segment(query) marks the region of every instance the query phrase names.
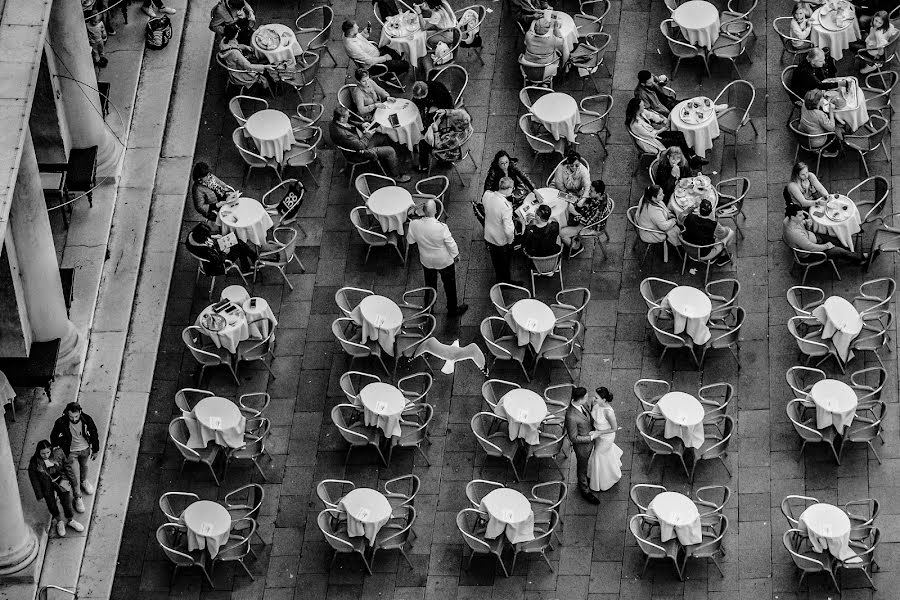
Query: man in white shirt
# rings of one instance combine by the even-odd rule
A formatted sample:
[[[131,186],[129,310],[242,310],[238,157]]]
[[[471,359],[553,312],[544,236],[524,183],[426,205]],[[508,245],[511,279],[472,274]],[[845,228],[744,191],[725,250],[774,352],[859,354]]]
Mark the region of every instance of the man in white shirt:
[[[418,244],[420,261],[423,267],[425,285],[437,290],[438,273],[443,283],[447,299],[448,316],[453,317],[462,315],[468,308],[467,303],[457,304],[457,295],[455,273],[455,262],[459,256],[458,247],[447,225],[435,219],[436,206],[433,200],[427,200],[423,206],[424,218],[412,220],[408,227],[407,240],[410,245]]]
[[[379,47],[367,38],[371,28],[370,23],[364,32],[361,32],[359,27],[353,20],[345,20],[342,26],[344,48],[350,59],[362,66],[369,68],[375,65],[381,64],[390,72],[400,75],[407,73],[410,67],[409,63],[402,59],[401,55],[388,46]]]
[[[511,247],[514,237],[513,214],[512,206],[508,198],[512,195],[514,188],[513,180],[508,177],[502,177],[499,182],[499,191],[485,191],[482,201],[485,214],[484,235],[491,257],[497,279],[500,283],[511,283],[510,269],[511,255]]]

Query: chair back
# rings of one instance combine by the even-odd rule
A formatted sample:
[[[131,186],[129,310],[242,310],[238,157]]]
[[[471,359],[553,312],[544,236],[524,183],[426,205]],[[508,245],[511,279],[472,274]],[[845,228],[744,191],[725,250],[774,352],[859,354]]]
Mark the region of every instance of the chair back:
[[[243,126],[249,116],[244,110],[244,104],[255,105],[253,112],[268,109],[268,101],[251,96],[242,95],[238,95],[229,100],[229,109],[232,115],[237,121],[239,126]]]
[[[335,529],[334,524],[338,522],[344,516],[344,512],[334,509],[325,509],[318,514],[317,519],[317,523],[329,546],[336,552],[343,553],[354,552],[355,548],[351,542],[343,537],[346,533],[341,534]]]
[[[796,139],[801,149],[810,152],[817,153],[822,148],[828,145],[835,137],[835,132],[827,132],[814,134],[810,134],[799,129],[800,119],[794,119],[789,124],[789,128]]]
[[[584,287],[578,287],[560,290],[556,295],[556,303],[550,306],[560,311],[558,312],[568,311],[561,315],[557,316],[557,322],[568,320],[576,320],[583,322],[584,312],[591,298],[591,294],[589,289]]]
[[[335,302],[339,308],[346,317],[350,317],[352,312],[363,298],[374,294],[372,290],[352,287],[341,287],[335,294]],[[358,295],[362,297],[357,298]]]
[[[676,454],[674,447],[669,443],[654,437],[651,433],[653,420],[657,419],[658,415],[648,411],[640,413],[637,417],[636,422],[638,431],[650,450],[655,454],[662,455]]]
[[[259,260],[270,265],[285,266],[293,259],[295,253],[298,235],[298,231],[291,227],[277,227],[272,231],[272,236],[277,248],[260,253]]]
[[[858,205],[870,205],[871,207],[865,213],[863,217],[863,223],[867,223],[874,222],[883,211],[886,205],[891,192],[891,187],[889,181],[885,178],[881,176],[872,176],[867,178],[849,190],[846,195]],[[871,200],[865,197],[863,197],[871,192]]]
[[[195,450],[187,445],[190,437],[189,430],[184,417],[177,417],[170,422],[168,429],[169,437],[175,444],[184,459],[189,461],[196,462],[200,460],[200,454]]]
[[[506,424],[507,420],[493,413],[479,412],[473,416],[470,422],[472,430],[477,440],[484,451],[490,456],[501,457],[505,455],[500,447],[489,440],[490,432],[497,429],[496,424]]]
[[[526,257],[530,259],[532,263],[532,270],[535,274],[543,276],[551,276],[559,272],[561,268],[561,262],[562,250],[551,256],[539,257],[534,257],[526,254]]]
[[[327,509],[336,509],[341,499],[350,491],[356,487],[352,481],[346,480],[326,479],[319,482],[316,486],[316,493],[319,499]]]
[[[345,353],[351,356],[360,358],[370,356],[372,352],[368,345],[349,339],[345,334],[346,328],[351,324],[355,325],[355,321],[351,318],[337,318],[332,324],[332,332],[340,344]]]
[[[506,325],[504,318],[491,316],[484,319],[481,323],[480,328],[480,332],[490,353],[497,358],[504,359],[510,359],[512,355],[509,351],[496,342],[497,338],[494,329],[502,330]]]
[[[798,495],[788,495],[782,501],[780,506],[783,514],[788,521],[791,527],[797,527],[800,515],[811,505],[819,503],[818,499],[814,497]]]
[[[734,108],[744,112],[740,120],[740,124],[745,124],[749,119],[749,113],[755,100],[756,92],[755,88],[751,82],[742,79],[729,82],[721,91],[714,100],[714,104],[726,103],[730,108]]]
[[[463,97],[468,83],[469,77],[468,73],[463,66],[455,64],[451,64],[441,68],[432,76],[432,80],[438,82],[443,83],[450,93],[457,108],[463,105]]]
[[[789,16],[777,17],[773,22],[773,28],[781,40],[783,47],[783,52],[787,52],[796,55],[800,55],[808,53],[814,46],[810,39],[800,39],[791,36],[790,29],[793,17]]]
[[[448,177],[443,175],[435,175],[421,180],[416,183],[415,188],[417,194],[431,196],[441,203],[445,202],[444,196],[449,189],[450,181]]]
[[[540,154],[549,154],[556,151],[556,145],[548,141],[540,138],[531,133],[531,125],[533,116],[530,112],[519,118],[519,125],[520,129],[526,137],[526,139],[533,152]]]
[[[697,460],[708,460],[716,458],[723,457],[727,454],[731,438],[733,434],[735,425],[734,419],[728,415],[721,415],[713,423],[719,426],[721,430],[721,439],[698,454]]]
[[[725,315],[725,320],[731,322],[726,332],[711,338],[708,342],[708,347],[713,348],[727,348],[735,345],[739,343],[740,335],[740,330],[744,322],[746,315],[744,308],[732,306],[727,308],[728,314]]]
[[[552,72],[551,67],[558,67],[559,63],[559,58],[558,54],[556,60],[548,64],[537,64],[529,62],[526,58],[524,54],[520,54],[518,62],[521,74],[523,78],[523,86],[541,86],[550,88],[552,91]]]
[[[413,474],[409,474],[390,479],[384,483],[385,494],[387,497],[404,498],[403,505],[412,506],[417,495],[421,487],[421,479],[417,476]],[[402,492],[397,490],[397,486],[403,486],[407,486],[405,491]]]
[[[320,56],[317,52],[305,51],[301,55],[296,57],[296,66],[290,76],[284,80],[295,88],[302,101],[303,91],[310,86],[314,86],[318,77],[319,68],[321,63]]]
[[[341,87],[338,92],[337,98],[339,105],[343,107],[349,111],[352,118],[359,121],[365,121],[358,113],[352,93],[357,86],[357,84],[346,84]]]
[[[372,194],[379,189],[390,186],[396,186],[396,181],[392,178],[382,175],[371,173],[363,173],[358,176],[354,182],[357,191],[366,202]]]
[[[178,566],[192,566],[196,563],[194,557],[187,553],[187,546],[179,543],[178,540],[184,533],[184,527],[174,523],[165,523],[158,528],[156,532],[156,539],[158,544],[169,561]]]
[[[298,179],[290,178],[285,179],[263,194],[260,202],[269,214],[274,214],[283,197],[293,185],[298,183]],[[299,200],[297,203],[297,209],[301,205],[305,194],[305,187],[299,187]]]
[[[219,355],[202,349],[202,343],[204,335],[203,330],[196,326],[188,326],[182,332],[182,339],[196,361],[202,365],[213,366],[222,364],[222,360]]]
[[[797,285],[788,289],[786,296],[788,303],[794,311],[796,316],[811,316],[812,310],[823,303],[825,299],[825,292],[821,288],[810,286]]]
[[[865,153],[870,152],[880,147],[884,141],[885,135],[889,133],[889,124],[886,118],[878,113],[870,114],[869,121],[865,127],[858,130],[852,134],[846,134],[844,137],[844,143],[848,146],[860,152]]]
[[[788,329],[798,345],[800,352],[808,356],[826,356],[829,352],[829,346],[824,342],[806,338],[801,333],[799,328],[802,326],[815,326],[819,323],[812,317],[794,316],[788,322]]]
[[[418,446],[422,443],[428,441],[428,430],[434,413],[434,409],[432,405],[425,403],[414,405],[419,422],[410,422],[396,442],[396,445],[400,447],[407,447]]]
[[[802,105],[803,99],[793,91],[791,84],[795,70],[797,69],[797,65],[790,65],[781,72],[780,79],[782,86],[786,93],[790,102],[798,105]]]
[[[523,299],[530,299],[532,296],[531,291],[526,288],[507,283],[500,282],[491,287],[489,294],[490,299],[501,316],[506,314],[509,308],[516,302]]]
[[[292,151],[284,156],[284,165],[296,167],[309,165],[316,161],[318,157],[317,151],[323,137],[323,130],[319,127],[311,127],[303,131],[312,133],[303,139],[303,141],[297,140],[297,147],[300,151]]]
[[[250,149],[246,145],[247,135],[244,127],[239,127],[233,131],[232,138],[233,143],[245,163],[251,167],[265,167],[274,164],[274,160],[266,158]]]
[[[382,246],[387,244],[387,237],[383,234],[372,229],[363,224],[362,219],[362,214],[368,214],[368,209],[362,206],[358,206],[353,208],[350,212],[351,223],[353,224],[361,238],[367,245],[374,246]]]
[[[482,384],[481,388],[482,396],[489,406],[494,410],[502,397],[508,392],[514,389],[518,389],[522,386],[518,384],[510,381],[499,379],[488,379]]]
[[[646,277],[641,283],[639,288],[642,296],[649,309],[658,308],[661,302],[671,289],[678,287],[677,283],[664,279],[653,277]]]
[[[680,31],[672,18],[663,21],[660,25],[660,30],[666,39],[671,53],[676,57],[684,59],[703,55],[703,50],[684,41],[678,40],[673,36],[680,35]]]
[[[300,24],[306,17],[311,15],[320,10],[322,14],[322,25],[320,29],[316,27],[319,31],[307,44],[307,50],[313,51],[318,53],[319,50],[327,48],[327,43],[331,38],[331,30],[334,18],[334,11],[332,7],[328,5],[320,5],[310,9],[297,17],[295,24],[298,30],[306,29]]]
[[[658,521],[656,518],[646,514],[638,514],[631,517],[629,524],[629,528],[637,543],[642,552],[647,556],[651,558],[664,558],[667,554],[666,549],[652,541],[644,534],[643,523],[647,520],[654,522]]]
[[[637,380],[633,386],[633,393],[638,400],[643,410],[652,411],[661,397],[670,392],[672,386],[669,382],[662,380],[645,378]]]
[[[408,375],[398,380],[396,386],[411,403],[415,403],[427,400],[427,395],[433,384],[433,376],[427,372],[420,372]]]
[[[663,330],[661,326],[661,322],[663,315],[670,314],[668,310],[661,307],[653,308],[648,311],[648,321],[653,329],[658,342],[664,346],[674,348],[687,347],[690,343],[682,337],[673,333]]]
[[[559,161],[552,171],[550,173],[546,181],[546,187],[553,187],[552,183],[558,170],[561,169],[566,161],[564,157],[563,159]],[[585,168],[588,174],[587,180],[590,180],[590,166],[588,162],[584,157],[580,157],[579,161]]]
[[[158,503],[161,511],[170,523],[181,524],[181,515],[186,506],[176,508],[173,502],[178,502],[179,505],[185,503],[188,505],[200,499],[196,494],[187,492],[165,492],[159,499]]]
[[[337,428],[345,441],[352,445],[367,445],[369,441],[368,437],[357,431],[350,429],[347,416],[358,414],[359,409],[351,404],[339,404],[331,409],[331,417],[334,424]]]
[[[803,398],[811,389],[814,384],[827,378],[826,373],[820,369],[803,366],[792,366],[786,372],[785,377],[788,385],[796,398]]]
[[[520,90],[519,95],[520,102],[525,106],[527,112],[530,112],[533,105],[538,99],[547,94],[553,93],[552,89],[542,86],[525,86]]]
[[[474,479],[466,484],[465,489],[467,498],[474,508],[478,508],[483,498],[489,493],[497,489],[504,488],[504,484],[495,481],[480,479]]]
[[[474,508],[464,508],[456,515],[456,525],[466,544],[474,553],[487,554],[491,552],[491,546],[482,535],[477,535],[474,533],[477,529],[479,523],[487,521],[489,515]]]
[[[370,383],[381,382],[381,379],[375,375],[358,371],[347,371],[341,375],[339,382],[340,387],[350,403],[356,405],[360,404],[359,393],[364,387]]]
[[[242,517],[257,520],[263,503],[265,499],[265,490],[260,484],[252,483],[240,487],[226,494],[224,499],[226,506],[231,509],[235,509],[242,508],[247,510]],[[232,496],[243,494],[247,494],[242,500],[234,501]]]
[[[729,501],[732,495],[732,491],[727,485],[711,485],[701,487],[695,490],[695,503],[699,506],[707,507],[712,510],[703,512],[702,515],[721,513]]]
[[[187,413],[191,413],[197,402],[206,397],[215,395],[212,391],[190,388],[184,388],[177,391],[174,397],[174,401],[177,408]]]
[[[799,437],[807,442],[816,443],[823,441],[823,436],[821,432],[804,424],[802,415],[805,408],[809,407],[810,403],[800,398],[789,401],[786,407],[786,413],[794,428]]]
[[[795,567],[806,573],[812,572],[829,571],[829,567],[825,565],[822,561],[815,558],[809,553],[804,553],[800,546],[801,541],[807,538],[807,534],[797,529],[790,529],[783,534],[783,544],[790,554]]]
[[[631,500],[639,510],[639,512],[644,513],[648,512],[648,507],[651,501],[659,494],[668,491],[667,488],[661,485],[647,484],[634,484],[628,494]]]
[[[567,496],[568,490],[568,485],[563,481],[551,481],[537,484],[532,487],[531,492],[531,502],[541,504],[558,512],[562,512],[560,508]],[[543,493],[546,490],[551,493],[548,496]]]
[[[715,242],[711,244],[701,245],[697,245],[684,240],[683,235],[679,233],[679,239],[681,243],[682,250],[688,259],[702,263],[710,262],[719,256],[713,252],[722,245],[721,242]]]

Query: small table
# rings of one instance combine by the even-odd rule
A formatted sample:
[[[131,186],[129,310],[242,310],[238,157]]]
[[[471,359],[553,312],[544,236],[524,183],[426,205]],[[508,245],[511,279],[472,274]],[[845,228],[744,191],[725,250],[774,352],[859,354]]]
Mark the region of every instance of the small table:
[[[691,0],[676,8],[672,15],[673,20],[680,28],[683,35],[692,45],[705,47],[709,51],[719,36],[720,25],[719,12],[714,5],[704,0]]]
[[[858,397],[852,388],[841,381],[830,379],[825,379],[814,384],[807,397],[816,404],[816,413],[817,429],[821,430],[833,425],[840,435],[844,430],[853,421],[858,403]]]
[[[509,437],[510,441],[520,438],[530,445],[536,445],[540,443],[540,426],[547,415],[547,407],[544,399],[538,393],[522,388],[511,390],[502,396],[494,411],[498,415],[507,419],[509,423]]]
[[[404,235],[404,226],[408,219],[408,210],[414,206],[411,193],[405,188],[398,186],[387,186],[374,191],[366,202],[366,206],[376,219],[385,233],[395,231],[400,235]]]
[[[364,421],[366,426],[378,426],[388,438],[401,436],[400,418],[407,401],[401,390],[390,384],[379,382],[374,382],[365,386],[359,393],[360,401],[364,409]]]
[[[403,320],[402,312],[398,305],[391,299],[378,295],[370,295],[363,299],[352,312],[351,316],[362,329],[362,341],[377,340],[382,349],[392,357],[394,354],[394,344],[396,335],[400,330]]]
[[[405,11],[396,16],[387,18],[384,23],[378,45],[390,47],[405,57],[409,63],[415,67],[421,58],[428,54],[427,43],[427,33],[420,28],[417,15],[410,11]]]
[[[257,200],[247,197],[239,197],[234,204],[222,206],[219,211],[217,221],[224,235],[233,231],[238,239],[260,246],[265,242],[267,233],[274,223],[265,209]]]
[[[539,121],[553,136],[557,140],[564,138],[570,142],[575,142],[577,128],[580,123],[580,114],[578,105],[575,99],[566,93],[553,92],[543,96],[533,103],[531,111],[535,119]]]
[[[540,351],[545,339],[553,330],[556,322],[556,318],[551,308],[541,301],[534,299],[524,299],[516,302],[510,309],[504,317],[506,321],[517,335],[517,345],[522,346],[529,344],[536,352]]]
[[[206,549],[212,558],[218,554],[220,547],[226,543],[229,538],[232,520],[230,515],[225,507],[215,502],[207,500],[199,500],[188,506],[184,511],[181,518],[186,528],[188,547],[190,551]]]
[[[200,400],[195,406],[192,412],[184,414],[190,435],[187,445],[192,448],[205,448],[209,442],[213,442],[220,446],[230,448],[240,448],[245,445],[244,438],[246,419],[241,413],[237,404],[223,397],[209,396]]]
[[[701,448],[705,438],[703,424],[705,413],[703,406],[694,396],[683,392],[674,391],[666,394],[659,399],[654,410],[665,418],[664,437],[669,438],[677,437],[683,440],[686,447],[691,448]]]
[[[668,206],[675,215],[679,222],[683,221],[689,211],[700,204],[703,199],[708,200],[711,204],[714,212],[718,203],[718,194],[708,177],[701,175],[696,177],[680,179],[669,201]],[[665,163],[660,163],[662,168],[666,168]]]
[[[711,335],[707,325],[712,308],[711,300],[702,290],[689,286],[679,286],[672,289],[663,300],[662,307],[671,308],[674,315],[674,333],[679,334],[686,331],[696,345],[703,345],[708,341]]]
[[[340,500],[338,508],[347,513],[347,531],[349,536],[354,537],[365,536],[369,543],[373,543],[381,527],[389,521],[392,511],[390,503],[385,496],[376,490],[369,488],[354,488]]]
[[[813,231],[826,234],[836,238],[845,246],[854,251],[854,237],[861,229],[861,218],[857,207],[849,197],[839,194],[831,194],[825,198],[827,202],[825,206],[812,207],[809,211]]]
[[[849,87],[846,92],[839,92],[835,90],[829,90],[824,93],[828,97],[835,97],[839,95],[845,101],[846,105],[840,109],[834,109],[834,115],[835,119],[848,126],[851,131],[855,131],[867,123],[869,119],[864,91],[860,88],[857,77],[847,76],[823,80],[826,82],[849,82]]]
[[[285,151],[291,148],[296,142],[293,134],[291,121],[287,114],[273,109],[265,109],[254,113],[247,120],[244,125],[246,133],[254,140],[261,156],[275,159],[278,163],[282,162]]]
[[[578,36],[577,27],[572,16],[562,11],[548,10],[544,10],[544,19],[550,22],[551,26],[550,34],[553,35],[553,25],[554,21],[559,21],[560,25],[559,33],[564,42],[561,49],[561,64],[566,65],[570,54],[578,42]],[[531,30],[533,31],[535,21],[532,21]]]
[[[217,313],[226,321],[219,329],[214,329],[215,321],[210,321],[206,318],[215,312],[214,307],[221,303],[214,303],[203,310],[198,317],[195,324],[201,329],[203,333],[211,339],[217,348],[224,348],[232,354],[236,353],[238,344],[249,337],[249,329],[245,313],[239,306],[231,304]]]
[[[659,519],[661,540],[665,542],[677,537],[678,541],[685,546],[702,543],[702,529],[698,509],[695,503],[685,495],[675,492],[662,492],[652,499],[648,507],[648,514]]]
[[[824,325],[821,337],[825,339],[831,339],[841,359],[846,362],[852,359],[854,355],[850,348],[850,344],[859,334],[863,325],[862,319],[858,312],[848,300],[838,296],[830,296],[824,303],[813,310],[813,316]]]
[[[543,200],[535,205],[534,201],[535,197],[533,192],[528,194],[520,206],[516,210],[516,214],[523,223],[527,222],[529,217],[534,215],[538,206],[545,204],[551,208],[551,219],[556,221],[562,227],[567,225],[567,211],[569,202],[559,197],[560,192],[557,188],[548,187],[537,189]]]
[[[269,336],[270,331],[279,323],[267,302],[264,298],[254,297],[245,301],[242,305],[248,328],[248,339],[264,339]]]
[[[282,24],[274,23],[259,26],[251,38],[252,45],[258,57],[266,59],[270,64],[285,63],[292,68],[296,63],[296,56],[302,54],[303,50],[297,40],[294,32],[288,27]],[[278,37],[280,41],[278,45],[271,48],[263,46],[263,38],[270,37],[267,32],[271,32]]]
[[[695,97],[678,103],[670,112],[671,128],[684,134],[687,144],[699,155],[704,156],[713,146],[713,142],[720,134],[720,130],[717,117],[713,103],[708,97]]]
[[[491,539],[495,539],[505,532],[507,537],[511,543],[517,543],[534,540],[534,514],[530,504],[526,497],[516,490],[504,487],[496,489],[484,496],[480,505],[480,509],[489,515],[485,537]]]
[[[414,103],[406,99],[396,99],[384,107],[376,108],[373,117],[373,121],[381,126],[381,131],[395,142],[405,145],[411,152],[422,139],[423,125],[419,111]],[[390,119],[391,114],[396,114],[398,121],[397,127],[391,126]]]
[[[832,57],[839,62],[843,56],[843,51],[849,48],[851,43],[861,38],[861,32],[853,10],[849,18],[839,23],[835,21],[836,14],[827,6],[823,6],[813,11],[811,18],[811,30],[810,39],[819,49],[830,48]]]
[[[849,546],[851,523],[848,515],[838,507],[824,503],[818,503],[810,506],[798,517],[798,529],[808,535],[814,551],[821,552],[827,551],[837,558],[852,563],[862,562]]]

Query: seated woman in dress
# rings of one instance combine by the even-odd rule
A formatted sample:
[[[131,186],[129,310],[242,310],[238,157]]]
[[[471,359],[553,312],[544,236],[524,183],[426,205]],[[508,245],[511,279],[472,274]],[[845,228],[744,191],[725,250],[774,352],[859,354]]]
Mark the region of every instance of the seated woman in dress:
[[[635,219],[638,226],[642,228],[638,232],[640,239],[646,243],[657,243],[665,241],[674,247],[680,246],[678,223],[676,217],[666,205],[663,199],[663,190],[657,185],[650,185],[646,189],[639,203]]]
[[[470,114],[463,109],[451,109],[435,111],[435,118],[431,125],[425,130],[423,138],[419,143],[419,171],[428,170],[432,152],[437,150],[440,160],[455,161],[461,157],[461,144],[473,131]]]
[[[560,238],[564,245],[570,248],[570,259],[585,251],[581,240],[580,233],[588,226],[597,231],[605,230],[605,224],[597,225],[598,221],[609,214],[609,199],[605,191],[605,183],[599,179],[592,182],[587,197],[581,199],[575,203],[570,203],[567,208],[568,225],[560,229]]]
[[[792,38],[791,45],[796,49],[800,49],[809,46],[803,42],[810,39],[812,29],[811,24],[811,20],[812,12],[807,4],[803,3],[796,3],[792,12],[792,19],[790,25],[790,37]]]
[[[870,31],[865,39],[865,51],[871,58],[880,61],[884,58],[885,49],[890,42],[897,36],[898,32],[894,25],[890,21],[887,11],[878,11],[872,18]],[[865,74],[875,71],[879,66],[880,62],[860,68],[860,73]]]
[[[626,108],[626,115],[625,124],[629,131],[634,135],[641,150],[648,153],[657,154],[672,146],[678,146],[684,155],[691,158],[695,156],[691,151],[682,132],[668,130],[668,120],[655,112],[647,109],[641,98],[634,97],[630,100]],[[704,159],[696,157],[698,164],[706,164],[709,162]]]
[[[193,168],[192,175],[191,195],[195,209],[198,213],[212,223],[216,222],[219,208],[228,200],[229,196],[235,192],[234,188],[227,184],[211,173],[208,165],[204,162],[197,162]]]
[[[594,441],[594,445],[588,463],[588,472],[589,486],[592,491],[606,491],[615,485],[621,478],[622,474],[621,469],[623,452],[615,443],[616,432],[618,428],[616,416],[611,405],[613,394],[605,387],[599,387],[595,392],[591,409],[591,418],[594,431],[600,434]]]
[[[828,156],[837,156],[840,150],[843,131],[834,117],[834,104],[838,99],[826,100],[823,91],[816,89],[808,91],[804,98],[798,129],[803,132],[812,136],[821,136],[810,138],[809,143],[812,148],[819,148],[826,144],[826,137],[821,134],[833,133],[837,136],[829,144],[823,155]]]
[[[668,202],[680,179],[693,176],[689,163],[679,147],[673,146],[666,149],[662,154],[653,176],[654,181],[663,189],[664,195],[664,200]]]
[[[580,154],[573,150],[569,150],[561,164],[556,168],[550,185],[560,191],[568,193],[580,198],[587,197],[590,185],[590,174],[588,168],[582,160]]]
[[[223,26],[223,36],[219,46],[218,57],[225,66],[235,71],[229,71],[229,79],[237,85],[249,87],[258,83],[268,90],[270,85],[268,76],[272,68],[268,65],[254,63],[250,59],[255,60],[255,54],[252,48],[238,41],[239,27],[232,22]]]
[[[803,210],[817,205],[824,204],[823,198],[827,196],[828,192],[820,182],[815,174],[810,172],[806,163],[800,161],[793,166],[790,179],[784,190],[785,204],[795,204]]]
[[[496,153],[487,173],[484,184],[484,191],[499,191],[499,182],[504,176],[512,179],[514,183],[514,192],[510,199],[514,206],[520,204],[529,193],[534,193],[540,203],[542,198],[527,174],[520,170],[517,165],[518,159],[511,157],[507,151],[501,150]]]
[[[444,0],[426,0],[421,4],[415,4],[414,8],[419,17],[420,27],[427,32],[443,31],[439,34],[429,34],[428,44],[429,50],[433,50],[436,45],[442,41],[447,44],[453,43],[453,34],[446,30],[457,26],[457,20],[454,11]]]
[[[355,69],[355,78],[359,84],[351,92],[356,108],[356,112],[368,121],[372,120],[375,110],[382,107],[387,106],[388,101],[391,97],[387,92],[372,80],[367,69]]]

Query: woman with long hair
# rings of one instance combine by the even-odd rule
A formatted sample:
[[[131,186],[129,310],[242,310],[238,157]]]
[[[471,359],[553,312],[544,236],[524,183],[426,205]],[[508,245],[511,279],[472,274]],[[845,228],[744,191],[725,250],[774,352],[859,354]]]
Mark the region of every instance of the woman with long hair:
[[[891,23],[887,11],[882,10],[877,12],[873,15],[869,32],[865,39],[865,49],[867,54],[874,59],[879,60],[884,57],[886,46],[897,36],[898,32],[895,26]],[[865,66],[860,69],[860,73],[866,74],[876,70],[880,65],[876,63]]]
[[[638,232],[640,239],[646,243],[657,243],[665,241],[675,247],[680,246],[678,225],[676,217],[665,204],[662,189],[657,185],[650,185],[646,189],[640,201],[636,215],[636,224],[642,228]]]
[[[511,199],[514,204],[519,203],[531,192],[537,193],[534,185],[526,173],[519,169],[517,165],[518,159],[513,157],[505,150],[500,150],[494,156],[486,176],[484,184],[484,191],[499,191],[499,180],[506,176],[514,181],[514,193]]]
[[[611,405],[613,394],[605,387],[598,387],[595,393],[591,414],[594,431],[601,434],[593,440],[594,445],[588,463],[588,475],[590,490],[595,491],[606,491],[615,485],[621,478],[622,474],[621,469],[623,452],[615,443],[616,432],[618,428],[616,415]]]
[[[815,174],[810,172],[806,163],[800,161],[793,166],[790,179],[784,190],[786,204],[795,204],[803,209],[825,203],[823,199],[829,193],[820,182]]]
[[[424,171],[428,169],[432,151],[438,151],[439,157],[444,160],[458,160],[461,156],[461,144],[473,131],[470,114],[463,109],[436,110],[434,120],[424,133],[423,138],[419,143],[419,171]]]
[[[654,180],[664,191],[664,199],[668,202],[680,179],[692,176],[692,171],[687,159],[679,147],[673,146],[666,149],[660,156],[660,161],[653,176]]]
[[[225,204],[229,196],[235,192],[234,188],[224,182],[212,173],[207,163],[201,161],[195,164],[192,171],[192,178],[191,193],[195,210],[212,223],[216,222],[218,211],[221,206]]]
[[[672,146],[678,146],[686,157],[695,158],[698,164],[705,164],[709,162],[697,156],[691,151],[682,132],[668,130],[668,120],[653,111],[647,109],[642,100],[635,97],[630,100],[626,108],[626,115],[625,124],[629,131],[634,135],[641,150],[648,153],[657,154]]]
[[[71,463],[67,461],[65,454],[61,448],[54,448],[48,440],[40,440],[28,465],[29,479],[38,500],[44,500],[53,520],[51,527],[55,524],[58,537],[65,537],[67,525],[77,532],[84,532],[84,526],[75,519],[73,507],[73,491],[77,480]],[[59,504],[62,504],[64,519],[60,518]]]

